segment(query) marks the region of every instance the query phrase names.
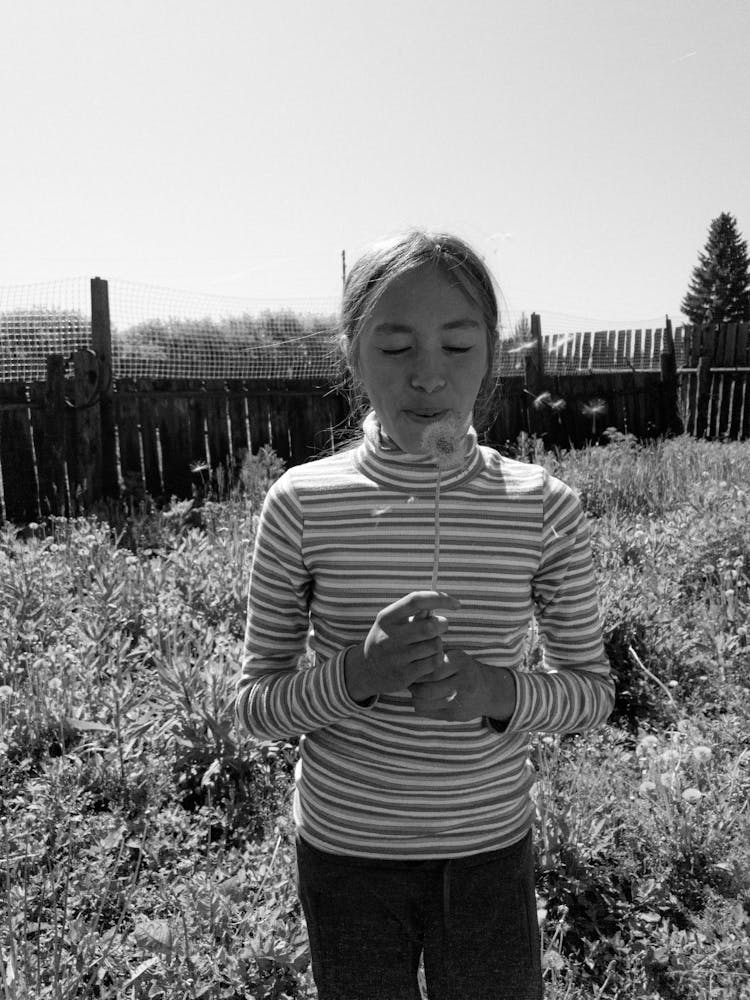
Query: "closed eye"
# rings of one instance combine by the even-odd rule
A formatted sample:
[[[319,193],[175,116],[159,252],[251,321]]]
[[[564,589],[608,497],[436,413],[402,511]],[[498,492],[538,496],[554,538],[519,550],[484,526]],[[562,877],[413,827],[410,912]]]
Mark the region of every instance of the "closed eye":
[[[449,354],[463,354],[472,350],[472,346],[459,346],[443,345],[443,351]],[[411,346],[394,349],[389,349],[381,348],[381,353],[387,356],[397,356],[405,353],[411,349]]]

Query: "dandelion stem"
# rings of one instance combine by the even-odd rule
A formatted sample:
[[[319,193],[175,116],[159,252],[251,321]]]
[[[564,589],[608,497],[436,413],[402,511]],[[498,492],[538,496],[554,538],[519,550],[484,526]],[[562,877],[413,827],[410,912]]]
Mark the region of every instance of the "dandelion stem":
[[[666,696],[672,708],[677,709],[676,704],[669,690],[663,682],[645,666],[640,658],[632,646],[628,646],[628,653],[633,663],[641,669],[647,677],[659,686]]]
[[[431,583],[431,590],[436,591],[438,587],[439,564],[440,542],[440,493],[442,469],[438,467],[435,493],[434,516],[434,550]]]

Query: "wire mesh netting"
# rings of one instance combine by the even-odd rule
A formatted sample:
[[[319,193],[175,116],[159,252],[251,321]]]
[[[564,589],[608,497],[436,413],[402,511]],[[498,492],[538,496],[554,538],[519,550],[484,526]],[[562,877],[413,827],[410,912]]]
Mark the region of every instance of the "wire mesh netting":
[[[73,278],[67,280],[29,285],[0,287],[0,381],[32,381],[45,379],[47,358],[51,354],[61,354],[67,358],[75,349],[91,345],[91,319],[90,282],[88,278]]]
[[[255,300],[185,292],[119,280],[108,281],[113,375],[117,378],[281,379],[341,379],[343,368],[337,337],[338,302],[332,299]],[[45,379],[47,357],[54,352],[68,358],[74,349],[91,346],[90,279],[77,278],[58,282],[0,288],[0,381],[33,381]],[[609,370],[658,370],[664,343],[664,324],[625,329],[591,325],[568,315],[549,313],[541,315],[543,367],[548,374]],[[508,311],[503,318],[496,368],[498,375],[523,375],[528,357],[535,350],[528,314]],[[684,336],[679,328],[674,333],[677,368],[685,363]]]
[[[662,352],[668,350],[665,326],[641,329],[606,329],[542,334],[542,364],[544,372],[549,375],[558,375],[599,371],[640,371],[659,370]],[[520,373],[525,369],[526,359],[536,349],[533,340],[526,340],[501,351],[500,369],[502,374]],[[684,328],[671,331],[677,369],[682,367],[686,360]]]
[[[614,323],[588,317],[579,317],[557,312],[543,312],[540,317],[542,336],[542,365],[546,374],[558,375],[602,371],[638,371],[659,370],[662,351],[668,349],[665,337],[666,317],[626,323]],[[525,369],[526,358],[533,355],[536,347],[531,331],[531,319],[525,314],[520,314],[509,327],[514,334],[502,342],[498,368],[502,375],[522,374]],[[686,357],[684,332],[682,328],[672,330],[676,362],[678,368],[685,364]]]
[[[109,281],[109,294],[114,374],[119,377],[234,379],[280,378],[285,379],[322,378],[340,371],[340,355],[336,344],[337,302],[329,299],[308,300],[264,301],[181,292],[122,281]]]

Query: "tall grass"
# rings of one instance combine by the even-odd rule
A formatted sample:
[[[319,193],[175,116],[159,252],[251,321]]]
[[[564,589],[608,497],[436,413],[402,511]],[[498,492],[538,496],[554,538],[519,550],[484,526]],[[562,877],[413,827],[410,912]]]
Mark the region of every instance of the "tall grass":
[[[231,705],[244,627],[246,582],[259,502],[280,467],[268,453],[246,465],[244,485],[196,512],[179,503],[166,512],[125,508],[114,528],[91,517],[2,531],[0,542],[0,996],[6,998],[137,997],[314,998],[306,938],[295,893],[289,807],[294,745],[259,746],[233,729]],[[553,1000],[605,997],[662,997],[679,1000],[750,997],[750,724],[748,623],[750,604],[750,446],[677,439],[644,446],[620,435],[609,446],[562,454],[544,453],[537,441],[520,441],[520,450],[578,488],[589,513],[602,599],[606,643],[619,683],[612,723],[599,733],[575,737],[535,736],[539,908],[548,996]]]

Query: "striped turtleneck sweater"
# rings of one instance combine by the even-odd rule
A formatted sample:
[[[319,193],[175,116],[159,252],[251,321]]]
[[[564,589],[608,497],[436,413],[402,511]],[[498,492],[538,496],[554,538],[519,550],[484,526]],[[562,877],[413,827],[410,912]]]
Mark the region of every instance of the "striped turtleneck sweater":
[[[293,809],[298,832],[313,846],[332,853],[376,858],[417,859],[458,857],[505,847],[519,840],[531,826],[533,769],[528,757],[529,732],[580,732],[602,723],[612,709],[614,689],[603,646],[587,521],[575,492],[539,466],[511,461],[469,436],[463,465],[443,471],[440,488],[440,589],[461,600],[461,609],[446,613],[451,624],[443,646],[463,649],[482,663],[513,670],[517,697],[514,715],[503,725],[480,717],[461,723],[417,717],[408,691],[383,694],[363,705],[352,700],[345,686],[344,659],[348,648],[364,641],[379,611],[412,591],[431,589],[437,468],[428,457],[404,454],[383,437],[373,413],[364,423],[364,439],[357,447],[288,470],[269,490],[259,519],[251,572],[243,666],[236,703],[238,721],[262,742],[300,737]],[[529,626],[535,617],[544,653],[540,670],[522,670]]]

